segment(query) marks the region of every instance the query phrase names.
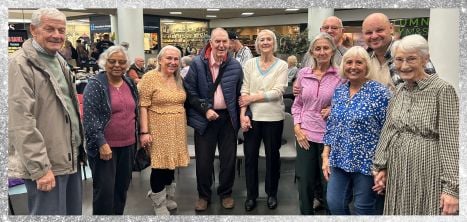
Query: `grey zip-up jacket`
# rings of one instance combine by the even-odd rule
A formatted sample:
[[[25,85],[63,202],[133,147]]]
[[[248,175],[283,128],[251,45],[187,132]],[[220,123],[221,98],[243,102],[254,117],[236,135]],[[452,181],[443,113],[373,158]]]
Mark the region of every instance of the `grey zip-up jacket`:
[[[81,122],[79,127],[81,138],[76,144],[72,144],[72,129],[69,112],[76,112],[79,118],[79,110],[75,87],[70,70],[66,66],[66,62],[59,56],[60,63],[70,90],[70,94],[75,110],[67,110],[63,94],[57,81],[44,62],[40,59],[36,50],[32,45],[32,39],[25,41],[21,49],[16,52],[9,58],[8,83],[8,111],[9,115],[8,128],[9,138],[8,171],[9,177],[37,180],[44,176],[50,168],[56,176],[77,173],[78,161],[85,161],[85,156],[83,145],[84,134]]]

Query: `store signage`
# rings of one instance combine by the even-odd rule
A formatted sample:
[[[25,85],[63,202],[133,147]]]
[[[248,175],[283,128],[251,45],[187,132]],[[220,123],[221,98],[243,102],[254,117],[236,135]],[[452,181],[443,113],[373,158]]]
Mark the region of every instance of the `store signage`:
[[[111,32],[111,25],[110,16],[93,16],[89,18],[90,25],[90,29],[91,33],[98,33]]]
[[[144,29],[144,33],[159,33],[160,31],[160,18],[159,16],[147,15],[143,15],[143,21]]]
[[[401,37],[402,37],[413,34],[419,34],[425,37],[426,38],[428,38],[429,24],[429,17],[420,17],[422,18],[417,18],[399,19],[394,21],[394,25],[399,26],[400,28],[400,33]]]
[[[26,30],[9,30],[8,33],[8,53],[10,54],[21,48],[22,45],[24,41],[25,41],[28,39],[28,35]]]
[[[99,25],[91,24],[90,26],[90,30],[93,31],[107,31],[111,29],[111,26],[109,25]]]

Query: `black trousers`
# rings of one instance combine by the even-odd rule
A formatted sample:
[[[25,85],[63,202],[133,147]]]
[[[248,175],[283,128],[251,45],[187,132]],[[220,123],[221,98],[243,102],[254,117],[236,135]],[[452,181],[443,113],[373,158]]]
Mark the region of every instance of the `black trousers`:
[[[89,157],[89,162],[92,173],[93,181],[93,215],[123,215],[125,205],[127,196],[127,192],[132,176],[132,170],[135,146],[135,144],[125,147],[117,147],[111,148],[112,152],[112,159],[108,160],[101,160],[98,153],[96,157]]]
[[[215,155],[216,145],[218,145],[220,166],[219,177],[219,185],[217,189],[217,194],[222,198],[227,197],[231,195],[235,177],[235,166],[237,147],[236,141],[237,137],[237,131],[234,130],[230,117],[227,110],[215,110],[219,115],[218,119],[210,122],[206,130],[202,136],[196,130],[194,137],[195,146],[196,164],[197,188],[199,197],[209,201],[211,197],[211,188],[213,181],[212,174],[214,169],[213,167],[213,163]]]
[[[245,170],[247,191],[247,199],[256,199],[258,196],[258,165],[259,151],[262,140],[264,143],[266,158],[266,168],[265,191],[268,196],[277,196],[278,185],[280,176],[280,154],[279,150],[281,146],[281,141],[284,123],[282,119],[281,121],[273,121],[269,122],[263,121],[251,121],[252,127],[244,135]]]
[[[306,150],[297,143],[296,144],[297,155],[295,163],[296,163],[296,175],[298,182],[299,201],[300,209],[300,213],[303,215],[314,215],[313,202],[316,193],[324,193],[325,197],[326,183],[321,169],[322,161],[321,154],[325,145],[309,141],[310,146],[309,150]],[[324,190],[320,191],[316,191],[317,187],[324,188]],[[320,187],[315,185],[320,182]],[[324,204],[326,207],[325,200],[324,200]]]
[[[150,179],[150,183],[152,192],[155,193],[161,192],[165,187],[166,185],[170,185],[174,180],[174,170],[166,169],[155,169],[153,168],[151,172]]]

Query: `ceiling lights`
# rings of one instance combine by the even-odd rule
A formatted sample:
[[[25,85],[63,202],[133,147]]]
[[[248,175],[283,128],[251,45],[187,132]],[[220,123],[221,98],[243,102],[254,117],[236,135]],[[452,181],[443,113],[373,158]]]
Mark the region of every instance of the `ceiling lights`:
[[[180,15],[183,13],[179,11],[174,11],[176,12],[169,12],[169,14],[174,15]]]
[[[206,15],[206,18],[217,18],[217,15]]]
[[[209,9],[209,8],[205,10],[213,12],[215,11],[219,11],[221,9]]]
[[[254,14],[253,12],[245,12],[240,15],[244,16],[250,16]]]
[[[297,11],[300,9],[294,8],[287,8],[289,9],[285,9],[285,11],[290,12]]]

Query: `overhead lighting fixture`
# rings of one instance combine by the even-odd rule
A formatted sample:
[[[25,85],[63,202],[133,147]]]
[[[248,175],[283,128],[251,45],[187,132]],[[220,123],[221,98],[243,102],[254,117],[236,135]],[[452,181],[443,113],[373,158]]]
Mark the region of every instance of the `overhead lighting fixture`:
[[[285,9],[285,11],[290,11],[288,12],[297,11],[300,9],[294,8],[288,8],[290,9]]]
[[[221,9],[205,9],[208,11],[219,11]]]
[[[193,24],[195,22],[189,21],[185,21],[180,23],[189,24]]]
[[[85,10],[85,8],[81,8],[77,7],[78,8],[70,8],[70,10],[77,10],[75,11],[81,10]]]
[[[245,12],[240,15],[244,16],[250,16],[254,14],[253,12]]]
[[[217,15],[206,15],[207,18],[217,18]]]
[[[183,13],[181,12],[177,11],[179,12],[169,12],[169,14],[174,15],[180,15]]]
[[[8,19],[8,23],[31,23],[31,19]]]
[[[175,21],[173,20],[164,19],[159,22],[163,23],[172,23]]]
[[[166,22],[168,23],[163,23],[167,25],[173,25],[178,23],[172,22]]]

